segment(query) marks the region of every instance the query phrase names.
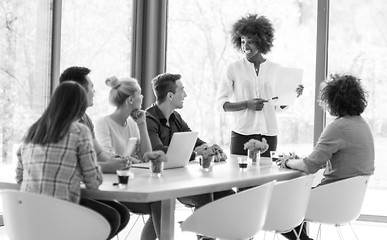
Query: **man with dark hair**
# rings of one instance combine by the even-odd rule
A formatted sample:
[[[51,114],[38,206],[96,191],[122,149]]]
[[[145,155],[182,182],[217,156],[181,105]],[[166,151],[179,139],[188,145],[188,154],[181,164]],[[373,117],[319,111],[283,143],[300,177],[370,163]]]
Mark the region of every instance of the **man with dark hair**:
[[[98,201],[90,199],[81,198],[80,204],[84,206],[92,209],[98,212],[106,218],[115,229],[116,235],[128,224],[130,217],[128,210],[124,205],[116,201]],[[87,126],[90,130],[92,134],[94,149],[97,155],[98,164],[101,166],[101,170],[106,173],[115,173],[116,169],[121,169],[125,167],[127,163],[126,159],[117,158],[106,152],[105,153],[95,137],[94,126],[89,116],[85,113],[79,121]],[[90,72],[90,68],[73,66],[66,69],[61,75],[59,79],[60,83],[68,81],[74,81],[80,84],[86,91],[88,108],[93,105],[94,91],[92,82],[88,75]]]
[[[146,109],[147,113],[147,118],[148,130],[153,150],[160,150],[167,152],[173,133],[191,131],[187,123],[183,120],[181,115],[174,110],[183,108],[183,103],[184,99],[187,95],[182,84],[180,74],[172,74],[166,73],[159,75],[152,80],[152,86],[154,94],[156,97],[156,101],[153,105]],[[193,152],[191,156],[191,160],[195,159],[196,154],[202,155],[203,145],[207,145],[204,141],[198,138]]]
[[[88,78],[88,74],[92,71],[91,70],[85,67],[82,67],[74,66],[68,68],[61,74],[59,79],[60,83],[67,81],[70,79],[72,79],[81,85],[86,89],[91,82],[89,76]]]
[[[95,136],[94,126],[89,116],[86,113],[81,117],[80,122],[88,126],[92,134],[94,147],[97,155],[98,162],[101,168],[104,173],[115,173],[116,170],[121,169],[126,166],[128,160],[124,159],[118,158],[104,151],[101,146],[96,139]],[[88,103],[88,107],[91,107],[93,104],[94,93],[93,84],[90,79],[88,75],[91,71],[89,68],[83,67],[74,66],[66,69],[61,75],[59,79],[60,83],[67,81],[74,81],[78,83],[83,86],[86,91]]]
[[[177,74],[164,73],[159,75],[152,80],[152,86],[156,101],[153,105],[146,109],[147,113],[147,122],[148,132],[151,142],[153,150],[160,150],[167,152],[172,136],[176,132],[186,132],[191,130],[186,122],[182,119],[181,115],[174,110],[183,108],[183,103],[184,99],[187,95],[181,80],[181,75]],[[194,207],[196,209],[214,200],[234,193],[234,191],[231,190],[227,191],[190,196],[178,198],[179,201],[186,205]],[[204,141],[198,138],[195,145],[195,149],[191,156],[191,160],[195,159],[195,155],[202,155],[202,151],[204,151],[204,146],[208,146]],[[200,239],[211,239],[203,237]]]

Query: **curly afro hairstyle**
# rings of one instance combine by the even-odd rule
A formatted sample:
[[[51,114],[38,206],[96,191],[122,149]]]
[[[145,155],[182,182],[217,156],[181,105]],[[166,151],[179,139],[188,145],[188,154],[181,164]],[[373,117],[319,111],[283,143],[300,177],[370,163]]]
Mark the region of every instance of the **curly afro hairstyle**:
[[[331,115],[339,117],[342,117],[346,115],[353,116],[357,116],[361,114],[365,109],[367,105],[366,95],[367,95],[360,82],[360,79],[354,76],[350,75],[343,74],[343,75],[338,74],[334,74],[330,76],[330,81],[327,81],[326,84],[321,91],[321,102],[326,104]]]
[[[264,54],[269,53],[273,45],[274,35],[274,29],[271,22],[264,16],[258,16],[258,14],[248,14],[247,16],[243,17],[233,24],[232,29],[232,42],[235,47],[239,50],[241,50],[241,37],[250,35],[254,37],[254,42],[261,53]]]

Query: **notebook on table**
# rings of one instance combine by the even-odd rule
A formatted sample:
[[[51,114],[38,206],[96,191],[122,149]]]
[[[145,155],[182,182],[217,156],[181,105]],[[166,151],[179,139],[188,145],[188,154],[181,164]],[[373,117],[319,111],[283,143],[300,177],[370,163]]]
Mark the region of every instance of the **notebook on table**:
[[[173,134],[169,147],[166,154],[168,161],[164,163],[164,169],[178,168],[186,166],[188,163],[198,137],[198,132],[177,132]],[[137,168],[149,168],[149,163],[140,163],[136,164],[132,164],[132,167]]]

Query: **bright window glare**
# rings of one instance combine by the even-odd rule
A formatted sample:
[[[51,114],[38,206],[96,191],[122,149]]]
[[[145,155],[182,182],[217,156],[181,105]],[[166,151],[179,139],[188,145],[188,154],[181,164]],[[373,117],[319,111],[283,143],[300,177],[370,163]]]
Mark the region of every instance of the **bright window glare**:
[[[387,8],[387,2],[383,0],[365,1],[360,1],[353,5],[350,1],[339,0],[330,2],[330,31],[328,60],[330,73],[350,73],[356,75],[361,79],[364,86],[368,91],[368,105],[363,116],[370,124],[374,136],[375,148],[375,174],[371,177],[369,191],[368,190],[363,212],[368,214],[383,215],[387,215],[387,208],[381,208],[377,206],[384,206],[387,199],[387,165],[384,152],[387,145],[387,114],[384,110],[384,104],[387,100],[387,80],[387,72],[384,70],[387,65],[387,43],[386,39],[387,29],[387,18],[385,11]]]
[[[71,66],[83,66],[91,69],[90,77],[95,89],[94,105],[87,110],[88,114],[94,120],[115,110],[109,103],[108,98],[110,88],[105,85],[105,80],[112,75],[119,77],[130,77],[130,69],[132,34],[132,0],[117,0],[113,1],[97,0],[93,0],[92,3],[88,0],[67,0],[62,2],[62,29],[61,52],[61,72]]]
[[[214,108],[217,88],[221,73],[226,64],[243,56],[231,45],[230,32],[232,24],[242,16],[248,13],[257,13],[267,16],[275,26],[275,38],[273,50],[265,57],[284,66],[303,69],[303,84],[305,88],[304,94],[291,106],[286,110],[277,114],[280,129],[278,150],[285,152],[296,152],[300,155],[306,155],[311,152],[313,145],[313,124],[314,104],[316,29],[316,5],[315,1],[296,2],[292,1],[270,1],[252,0],[248,1],[220,0],[205,1],[187,0],[170,0],[169,5],[169,10],[167,60],[167,71],[181,74],[188,96],[181,111],[182,115],[194,130],[201,132],[200,137],[211,143],[217,143],[228,149],[231,129],[228,116],[220,111]]]

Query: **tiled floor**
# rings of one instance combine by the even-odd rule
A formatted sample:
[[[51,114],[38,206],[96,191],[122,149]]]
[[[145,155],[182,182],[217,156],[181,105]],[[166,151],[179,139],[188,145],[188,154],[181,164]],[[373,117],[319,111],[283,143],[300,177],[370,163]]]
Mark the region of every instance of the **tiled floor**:
[[[360,222],[356,222],[352,224],[352,225],[358,236],[362,240],[385,240],[387,235],[387,224],[378,223]],[[175,240],[195,240],[197,239],[195,234],[188,232],[181,232],[178,222],[183,220],[191,214],[191,210],[187,208],[178,205],[177,207],[175,221],[176,219],[175,232]],[[129,235],[128,234],[129,231],[137,217],[138,216],[134,215],[126,228],[120,233],[117,240],[139,240],[142,227],[143,227],[143,221],[141,217],[138,220],[137,224],[133,228]],[[322,239],[325,240],[338,240],[339,238],[337,233],[334,227],[330,226],[324,225]],[[342,227],[342,232],[345,239],[349,240],[356,239],[354,235],[353,235],[349,226]],[[0,227],[0,240],[10,240],[7,236],[4,227]],[[311,223],[310,228],[310,235],[315,238],[317,231],[317,225]],[[263,233],[259,233],[254,239],[263,239],[264,235]],[[272,234],[268,233],[266,236],[266,239],[273,239]],[[280,237],[277,239],[285,239]],[[236,225],[237,228],[237,222]]]

